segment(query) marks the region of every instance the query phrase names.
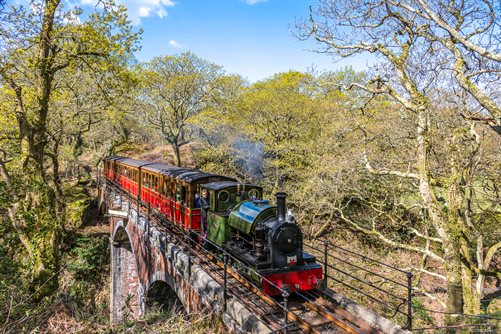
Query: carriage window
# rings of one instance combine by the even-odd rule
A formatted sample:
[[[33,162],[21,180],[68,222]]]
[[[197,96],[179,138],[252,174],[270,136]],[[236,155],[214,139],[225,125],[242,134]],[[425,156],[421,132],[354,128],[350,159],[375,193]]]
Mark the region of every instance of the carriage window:
[[[178,202],[182,202],[184,204],[186,200],[186,188],[185,186],[181,186],[180,188],[179,186],[176,192],[176,201]]]
[[[193,204],[193,208],[201,208],[201,201],[200,196],[198,191],[196,191],[194,197]]]

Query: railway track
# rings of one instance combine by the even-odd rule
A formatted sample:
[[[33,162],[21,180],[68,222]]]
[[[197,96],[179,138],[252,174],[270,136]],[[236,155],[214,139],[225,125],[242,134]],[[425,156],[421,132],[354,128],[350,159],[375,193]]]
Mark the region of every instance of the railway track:
[[[226,266],[226,282],[228,297],[235,298],[254,314],[275,333],[309,333],[313,334],[322,333],[382,334],[384,333],[361,320],[341,308],[327,295],[318,290],[306,291],[289,296],[285,305],[283,297],[271,297],[263,293],[253,283],[230,266]],[[157,229],[174,237],[179,245],[184,247],[188,250],[193,261],[223,287],[225,284],[225,267],[223,261],[204,247],[187,239],[186,234],[180,233],[176,226],[169,223],[165,224],[159,213],[141,204],[138,209],[143,216],[149,217],[150,221]],[[130,203],[134,208],[138,208],[137,200],[129,195]]]
[[[340,308],[326,295],[319,291],[307,291],[289,296],[287,310],[287,323],[284,319],[286,311],[281,297],[273,298],[263,293],[251,282],[233,268],[227,266],[227,290],[229,295],[243,304],[271,329],[277,333],[309,333],[313,334],[322,333],[384,334],[383,333]],[[217,282],[222,286],[224,285],[224,263],[216,256],[197,244],[192,251],[196,263]],[[185,244],[186,249],[190,246]]]

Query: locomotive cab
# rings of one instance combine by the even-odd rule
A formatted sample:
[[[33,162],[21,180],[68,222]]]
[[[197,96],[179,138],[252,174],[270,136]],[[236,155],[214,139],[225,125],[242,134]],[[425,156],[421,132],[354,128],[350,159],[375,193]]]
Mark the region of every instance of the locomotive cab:
[[[262,193],[262,188],[260,187],[248,184],[243,185],[233,181],[218,181],[201,185],[201,190],[205,189],[208,190],[210,207],[207,213],[207,235],[209,239],[217,245],[221,246],[226,242],[232,240],[233,236],[233,232],[228,223],[228,219],[231,211],[237,205],[251,196],[261,199]]]

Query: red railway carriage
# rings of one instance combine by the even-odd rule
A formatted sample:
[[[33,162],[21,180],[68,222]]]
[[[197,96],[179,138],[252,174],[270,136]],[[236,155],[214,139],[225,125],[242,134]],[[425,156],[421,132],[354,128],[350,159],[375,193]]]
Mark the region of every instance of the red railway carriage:
[[[105,169],[104,173],[106,177],[120,185],[123,189],[147,203],[153,208],[164,214],[170,220],[186,229],[201,230],[201,209],[195,200],[196,194],[200,194],[200,185],[211,182],[228,180],[233,181],[235,180],[224,176],[179,167],[116,156],[106,157],[104,162]]]
[[[142,179],[141,174],[144,167],[153,163],[146,161],[125,158],[118,160],[116,160],[118,175],[116,175],[115,180],[127,191],[134,196],[141,197],[142,185]]]
[[[124,157],[116,156],[109,156],[104,159],[104,168],[105,172],[104,173],[106,177],[107,178],[111,180],[115,180],[115,175],[117,166],[115,161],[119,160],[124,159]]]
[[[200,192],[200,185],[208,182],[231,179],[223,176],[202,172],[195,170],[161,164],[149,164],[141,167],[141,191],[140,196],[143,201],[149,204],[154,208],[166,215],[167,218],[186,229],[196,230],[200,230],[201,210],[199,206],[195,203],[196,194]]]

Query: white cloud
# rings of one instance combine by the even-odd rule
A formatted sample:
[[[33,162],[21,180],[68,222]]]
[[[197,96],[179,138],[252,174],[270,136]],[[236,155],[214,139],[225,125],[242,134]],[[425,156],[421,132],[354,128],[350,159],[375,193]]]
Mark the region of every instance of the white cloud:
[[[170,40],[169,43],[169,45],[173,47],[178,49],[183,48],[184,48],[184,45],[180,44],[175,40]]]
[[[168,15],[167,8],[175,6],[175,2],[172,0],[117,0],[117,2],[126,6],[128,10],[128,15],[133,24],[137,25],[141,24],[141,19],[144,18],[156,16],[162,18],[166,17]],[[79,0],[81,6],[94,6],[99,2],[96,0]]]
[[[149,7],[140,7],[138,11],[139,18],[140,17],[146,17],[150,16],[150,14],[151,8]]]
[[[267,0],[244,0],[245,2],[246,3],[250,5],[253,5],[259,3],[269,1]]]

